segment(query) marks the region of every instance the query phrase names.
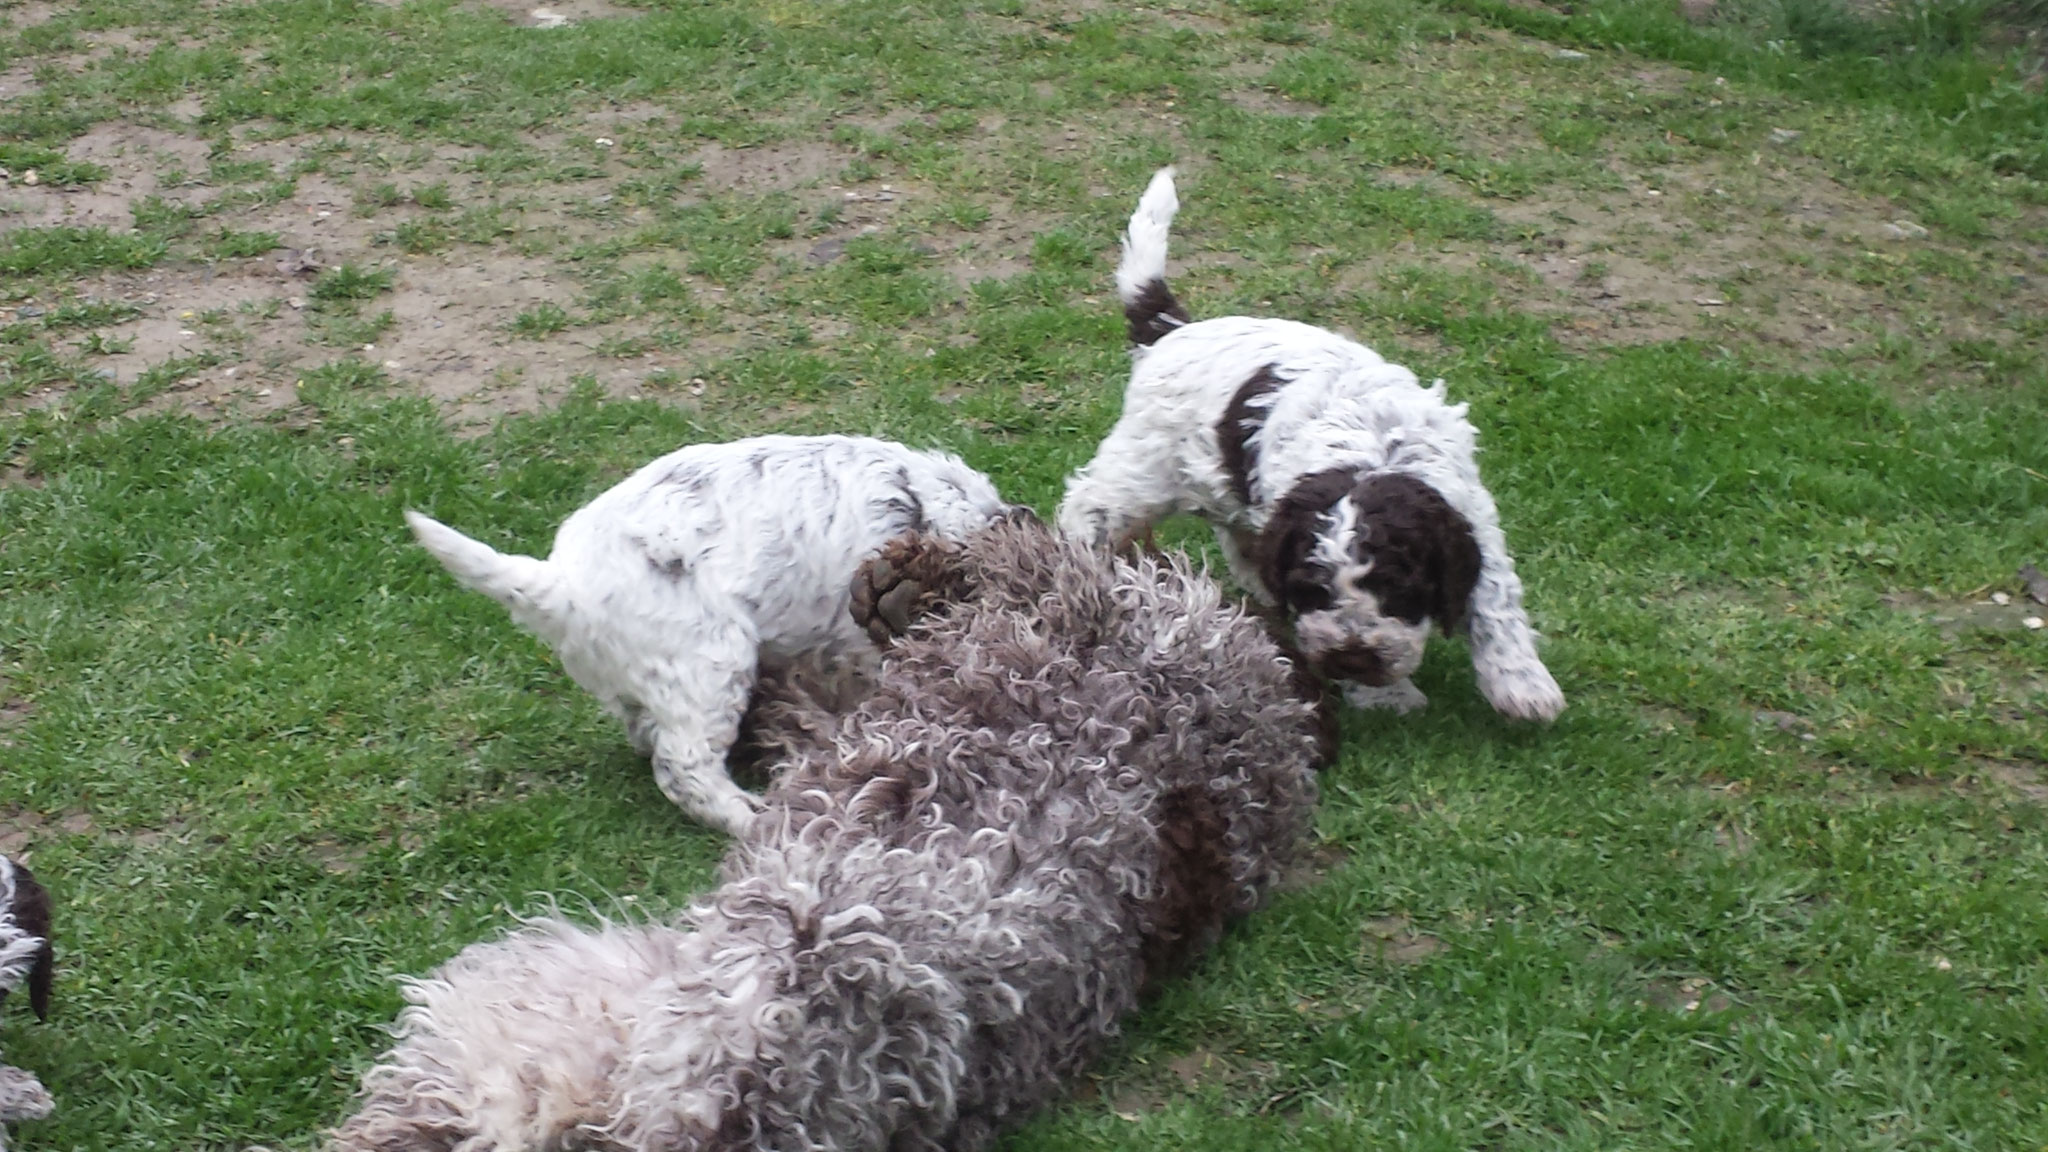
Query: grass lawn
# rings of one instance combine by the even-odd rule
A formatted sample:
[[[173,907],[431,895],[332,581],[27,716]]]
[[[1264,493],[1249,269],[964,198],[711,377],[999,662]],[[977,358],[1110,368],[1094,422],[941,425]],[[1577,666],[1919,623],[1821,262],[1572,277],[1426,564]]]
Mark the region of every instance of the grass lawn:
[[[60,1110],[13,1133],[21,1149],[309,1149],[337,1118],[399,1004],[394,983],[546,906],[659,915],[704,887],[724,844],[671,809],[613,725],[493,603],[462,591],[408,541],[399,511],[416,506],[497,544],[543,552],[558,520],[639,463],[685,442],[773,431],[872,433],[951,448],[1044,511],[1116,414],[1126,359],[1109,276],[1121,223],[1155,166],[1183,166],[1174,283],[1197,316],[1262,311],[1340,327],[1449,384],[1481,428],[1485,465],[1570,711],[1548,730],[1503,723],[1479,699],[1461,645],[1439,641],[1418,680],[1434,704],[1413,718],[1348,715],[1312,869],[1143,1014],[1071,1097],[1007,1140],[1009,1149],[2026,1149],[2048,1141],[2048,643],[2016,570],[2048,561],[2048,120],[2037,4],[1896,22],[1807,0],[1729,0],[1703,25],[1649,0],[812,0],[404,0],[0,0],[0,703],[0,850],[28,859],[58,898],[60,979],[52,1023],[0,1019],[0,1055],[42,1075]]]

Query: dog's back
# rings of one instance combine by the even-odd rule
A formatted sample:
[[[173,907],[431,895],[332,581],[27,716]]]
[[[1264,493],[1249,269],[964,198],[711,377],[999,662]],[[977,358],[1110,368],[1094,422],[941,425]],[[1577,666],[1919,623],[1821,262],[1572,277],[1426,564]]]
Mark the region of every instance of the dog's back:
[[[962,538],[1006,507],[988,480],[953,457],[868,438],[766,436],[733,442],[690,446],[656,459],[573,514],[561,525],[547,560],[498,552],[417,512],[406,513],[417,539],[465,585],[492,597],[560,653],[579,681],[634,662],[634,651],[687,645],[720,629],[742,626],[770,659],[865,642],[845,621],[847,585],[854,565],[900,532],[928,529]],[[599,684],[585,683],[602,697],[612,694]]]

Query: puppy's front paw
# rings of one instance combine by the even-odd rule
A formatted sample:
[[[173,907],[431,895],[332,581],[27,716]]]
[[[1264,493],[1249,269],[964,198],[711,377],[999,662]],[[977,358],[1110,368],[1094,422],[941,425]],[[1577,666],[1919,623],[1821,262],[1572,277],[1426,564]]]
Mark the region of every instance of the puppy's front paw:
[[[1541,662],[1532,662],[1490,668],[1482,665],[1478,670],[1480,690],[1497,712],[1514,719],[1547,722],[1554,720],[1565,708],[1566,703],[1560,687]]]
[[[1344,683],[1343,692],[1348,704],[1362,710],[1389,710],[1403,715],[1427,707],[1428,697],[1408,679],[1403,679],[1392,684],[1376,687],[1353,681]]]
[[[916,620],[945,602],[963,599],[972,593],[972,583],[960,562],[961,550],[957,545],[936,536],[913,534],[894,538],[856,571],[851,588],[851,614],[855,624],[863,629],[878,646],[886,646],[905,633]]]

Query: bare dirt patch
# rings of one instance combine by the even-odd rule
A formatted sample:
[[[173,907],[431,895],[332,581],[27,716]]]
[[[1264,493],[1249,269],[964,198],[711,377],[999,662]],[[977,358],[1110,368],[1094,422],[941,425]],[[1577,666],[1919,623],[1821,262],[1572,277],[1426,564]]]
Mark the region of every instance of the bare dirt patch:
[[[2009,204],[2004,216],[1949,230],[1905,205],[1846,186],[1798,143],[1801,131],[1756,129],[1756,141],[1702,148],[1668,131],[1660,144],[1622,126],[1646,99],[1666,103],[1747,99],[1718,88],[1688,96],[1703,78],[1679,68],[1631,61],[1626,70],[1610,69],[1589,87],[1587,111],[1616,125],[1603,149],[1562,164],[1558,151],[1536,138],[1555,94],[1527,76],[1504,84],[1514,92],[1473,106],[1456,87],[1445,91],[1447,115],[1457,123],[1459,149],[1472,157],[1544,174],[1530,194],[1482,196],[1469,181],[1429,169],[1382,169],[1378,181],[1466,200],[1489,211],[1502,223],[1500,242],[1446,245],[1447,254],[1509,256],[1534,274],[1524,281],[1498,276],[1495,284],[1507,302],[1551,317],[1559,340],[1581,349],[1688,339],[1735,348],[1778,366],[1804,371],[1872,356],[1880,339],[1949,344],[2011,347],[2017,320],[2048,308],[2048,246],[2041,243],[2044,212]],[[1487,67],[1499,50],[1547,51],[1548,45],[1505,34],[1498,44],[1445,49],[1431,61],[1458,74]],[[1963,361],[1941,371],[1964,376],[1991,366]],[[1644,158],[1660,147],[1671,159]]]
[[[1284,892],[1304,891],[1322,884],[1330,875],[1348,862],[1349,852],[1343,845],[1332,841],[1323,841],[1301,856],[1283,875],[1278,885],[1278,890]]]
[[[1237,1053],[1220,1052],[1208,1047],[1198,1047],[1174,1057],[1162,1065],[1145,1065],[1115,1084],[1107,1102],[1112,1113],[1128,1121],[1160,1110],[1176,1096],[1197,1094],[1213,1086],[1237,1096],[1260,1093],[1280,1072],[1276,1064]],[[1073,1093],[1077,1100],[1099,1101],[1108,1086],[1099,1076],[1082,1080]],[[1283,1102],[1284,1095],[1268,1098],[1268,1105]]]
[[[350,355],[380,367],[402,389],[446,402],[459,424],[487,423],[501,412],[533,410],[581,376],[594,376],[617,392],[629,392],[651,369],[642,359],[623,364],[597,350],[609,329],[573,329],[544,342],[523,340],[510,331],[514,318],[539,304],[572,304],[580,290],[571,277],[547,261],[489,249],[397,262],[393,290],[364,304],[363,313],[390,312],[392,322],[369,343],[344,346],[318,343],[309,319],[318,305],[306,299],[307,279],[281,273],[268,257],[242,261],[224,270],[167,270],[101,281],[95,295],[136,305],[143,314],[108,331],[113,339],[132,342],[129,351],[103,361],[124,383],[173,357],[203,356],[208,362],[145,409],[177,409],[211,417],[279,410],[297,401],[296,385],[307,369]],[[321,251],[332,259],[350,253],[332,244]]]
[[[0,812],[0,854],[19,856],[38,842],[61,835],[92,836],[98,828],[89,813],[73,812],[54,817],[46,817],[33,811],[17,809]]]
[[[2043,609],[2026,597],[1999,592],[1987,597],[1950,601],[1937,599],[1920,592],[1887,593],[1881,600],[1894,610],[1924,618],[1938,627],[1945,636],[1953,639],[1965,633],[1976,631],[2009,632],[2036,631],[2026,622],[2043,617]]]
[[[1443,949],[1445,945],[1440,938],[1415,930],[1406,916],[1398,915],[1367,921],[1362,927],[1363,952],[1368,957],[1383,963],[1404,966],[1420,963]]]
[[[1263,115],[1297,118],[1312,118],[1324,111],[1319,106],[1294,100],[1268,88],[1233,89],[1223,94],[1224,100],[1245,111]]]
[[[737,148],[711,142],[693,153],[690,159],[702,169],[700,180],[708,187],[719,190],[746,192],[786,191],[816,183],[839,172],[854,157],[851,150],[825,140],[806,140]]]
[[[177,200],[176,189],[207,171],[208,144],[203,140],[155,128],[121,122],[100,123],[68,145],[67,158],[96,164],[109,170],[107,178],[90,188],[64,188],[45,183],[30,188],[17,180],[0,186],[0,214],[11,226],[34,227],[61,225],[126,230],[134,225],[134,207],[153,194]]]
[[[1803,161],[1780,160],[1770,165],[1671,165],[1640,173],[1616,167],[1626,187],[1618,192],[1553,187],[1522,199],[1481,201],[1514,237],[1515,256],[1536,275],[1530,283],[1500,282],[1501,290],[1518,304],[1552,317],[1558,338],[1575,345],[1630,345],[1684,338],[1743,342],[1798,367],[1814,367],[1829,353],[1859,346],[1907,320],[1883,280],[1922,250],[1961,253],[1917,224],[1899,206],[1851,191]],[[1968,288],[1928,276],[1918,283],[1921,294],[1942,296],[1951,337],[1985,336],[1999,329],[2005,310],[2048,307],[2048,291],[2039,275],[2048,255],[2030,245],[2012,245],[2003,253],[2012,266],[1998,271],[2026,301],[2009,299],[1990,309]],[[1460,185],[1433,173],[1391,169],[1380,176],[1387,183],[1469,198]]]
[[[1704,1012],[1717,1013],[1734,1007],[1734,1001],[1728,994],[1716,988],[1712,981],[1704,977],[1662,978],[1650,980],[1638,1005],[1652,1007],[1682,1015]]]
[[[1977,764],[1983,776],[2031,803],[2048,805],[2048,772],[2041,763],[2031,761],[1978,757]]]
[[[30,62],[22,61],[0,70],[0,100],[13,100],[33,96],[42,89],[35,79],[35,68]]]

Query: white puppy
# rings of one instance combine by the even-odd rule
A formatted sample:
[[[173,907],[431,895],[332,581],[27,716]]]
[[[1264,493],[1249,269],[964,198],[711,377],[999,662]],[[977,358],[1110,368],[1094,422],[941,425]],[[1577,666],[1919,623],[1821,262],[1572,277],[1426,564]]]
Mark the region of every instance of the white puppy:
[[[1493,500],[1481,480],[1466,405],[1448,405],[1441,380],[1424,389],[1412,372],[1335,333],[1285,320],[1232,317],[1193,323],[1165,282],[1168,229],[1178,206],[1170,167],[1156,174],[1129,223],[1116,280],[1137,357],[1120,418],[1089,464],[1070,478],[1058,519],[1061,530],[1101,546],[1121,546],[1166,513],[1188,512],[1209,518],[1235,577],[1254,595],[1285,610],[1307,663],[1325,676],[1347,680],[1346,695],[1356,705],[1409,711],[1427,702],[1408,679],[1420,662],[1430,626],[1467,631],[1481,689],[1497,711],[1512,717],[1550,721],[1564,709],[1564,696],[1539,657]]]
[[[1008,509],[988,479],[952,456],[866,438],[770,436],[730,443],[689,446],[647,465],[564,521],[547,561],[500,553],[415,511],[406,514],[416,537],[460,582],[497,600],[556,651],[569,674],[625,723],[636,751],[652,757],[657,783],[668,797],[692,816],[737,835],[749,823],[757,801],[733,783],[724,766],[759,670],[774,671],[797,659],[862,669],[874,659],[874,644],[850,616],[850,587],[855,570],[892,538],[919,531],[962,540]]]

